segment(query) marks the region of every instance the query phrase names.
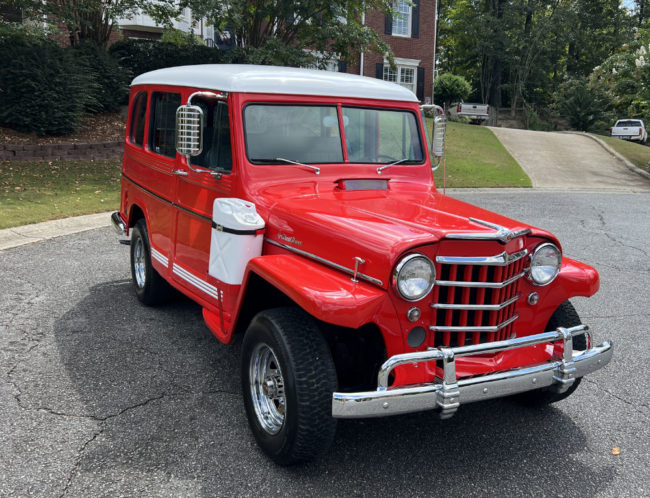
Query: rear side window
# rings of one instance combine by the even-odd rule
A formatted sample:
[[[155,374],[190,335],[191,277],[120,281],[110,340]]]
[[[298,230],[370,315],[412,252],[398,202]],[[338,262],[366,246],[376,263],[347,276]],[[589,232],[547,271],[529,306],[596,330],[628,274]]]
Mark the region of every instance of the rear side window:
[[[146,96],[146,92],[141,92],[136,95],[133,106],[130,130],[130,142],[136,145],[142,146],[144,141],[145,120],[146,114],[146,107],[147,101]]]
[[[167,157],[174,158],[176,154],[175,142],[176,140],[175,119],[176,111],[181,103],[181,94],[173,93],[153,92],[151,100],[151,126],[149,144],[152,151]]]

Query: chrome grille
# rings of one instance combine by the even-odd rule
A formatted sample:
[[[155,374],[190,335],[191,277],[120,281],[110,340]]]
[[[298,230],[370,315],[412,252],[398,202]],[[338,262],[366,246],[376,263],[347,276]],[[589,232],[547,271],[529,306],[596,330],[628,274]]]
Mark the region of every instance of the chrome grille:
[[[519,279],[525,275],[526,249],[512,254],[502,253],[495,256],[481,257],[460,257],[440,256],[436,258],[439,278],[436,282],[432,296],[432,324],[429,329],[433,334],[434,346],[449,346],[454,347],[502,340],[512,338],[514,334],[514,323],[518,317],[515,311],[516,302],[519,298]]]

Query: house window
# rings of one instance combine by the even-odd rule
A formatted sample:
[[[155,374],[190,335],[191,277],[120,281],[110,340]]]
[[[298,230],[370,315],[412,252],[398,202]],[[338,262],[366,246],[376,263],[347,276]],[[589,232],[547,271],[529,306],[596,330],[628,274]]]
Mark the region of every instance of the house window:
[[[410,90],[415,93],[416,91],[416,67],[403,66],[397,65],[397,71],[392,71],[386,62],[383,69],[383,80],[396,83]]]
[[[412,5],[404,1],[399,1],[395,3],[395,9],[397,12],[392,21],[392,35],[397,36],[411,37],[412,13]]]

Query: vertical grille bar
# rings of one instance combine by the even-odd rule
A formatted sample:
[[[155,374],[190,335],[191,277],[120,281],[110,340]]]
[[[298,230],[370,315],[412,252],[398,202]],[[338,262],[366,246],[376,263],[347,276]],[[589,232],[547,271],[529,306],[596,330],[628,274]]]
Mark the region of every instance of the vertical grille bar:
[[[452,287],[453,288],[448,288],[447,303],[450,304],[455,304],[454,300],[457,289]],[[458,265],[450,265],[449,280],[456,281],[457,277]],[[445,326],[453,326],[453,318],[454,312],[451,310],[447,310],[446,313]],[[443,345],[449,346],[451,342],[451,332],[443,332]]]
[[[470,304],[470,289],[466,287],[467,288],[462,288],[460,304]],[[458,322],[458,326],[467,326],[468,314],[468,310],[461,310]],[[471,265],[466,265],[463,274],[463,280],[467,281],[471,281],[472,274],[473,268]],[[457,345],[460,346],[465,345],[465,340],[466,334],[465,330],[457,333]]]
[[[476,304],[485,303],[486,291],[485,287],[477,289]],[[481,266],[479,272],[479,276],[478,280],[481,282],[487,282],[488,270],[488,266]],[[488,313],[481,310],[476,312],[475,317],[475,325],[480,327],[483,323],[483,317],[484,313]],[[481,333],[479,332],[473,332],[472,344],[480,344]]]

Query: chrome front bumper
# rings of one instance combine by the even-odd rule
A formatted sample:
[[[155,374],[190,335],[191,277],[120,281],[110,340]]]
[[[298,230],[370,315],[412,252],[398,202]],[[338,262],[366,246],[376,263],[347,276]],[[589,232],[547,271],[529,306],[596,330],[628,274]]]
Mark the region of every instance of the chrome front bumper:
[[[461,404],[507,396],[539,388],[549,387],[559,393],[564,392],[579,378],[604,366],[611,360],[613,349],[612,343],[607,341],[600,345],[573,355],[573,336],[587,334],[587,344],[592,344],[588,326],[582,325],[567,329],[561,327],[554,331],[509,340],[451,348],[447,347],[433,348],[426,351],[396,355],[388,359],[381,367],[378,376],[378,387],[376,391],[349,393],[333,392],[332,415],[336,418],[360,418],[384,416],[428,410],[437,410],[442,418],[450,418]],[[491,353],[544,343],[553,343],[556,360],[500,372],[458,380],[456,376],[455,358],[459,357]],[[428,361],[442,361],[444,379],[438,379],[433,383],[388,388],[389,373],[397,366]]]

